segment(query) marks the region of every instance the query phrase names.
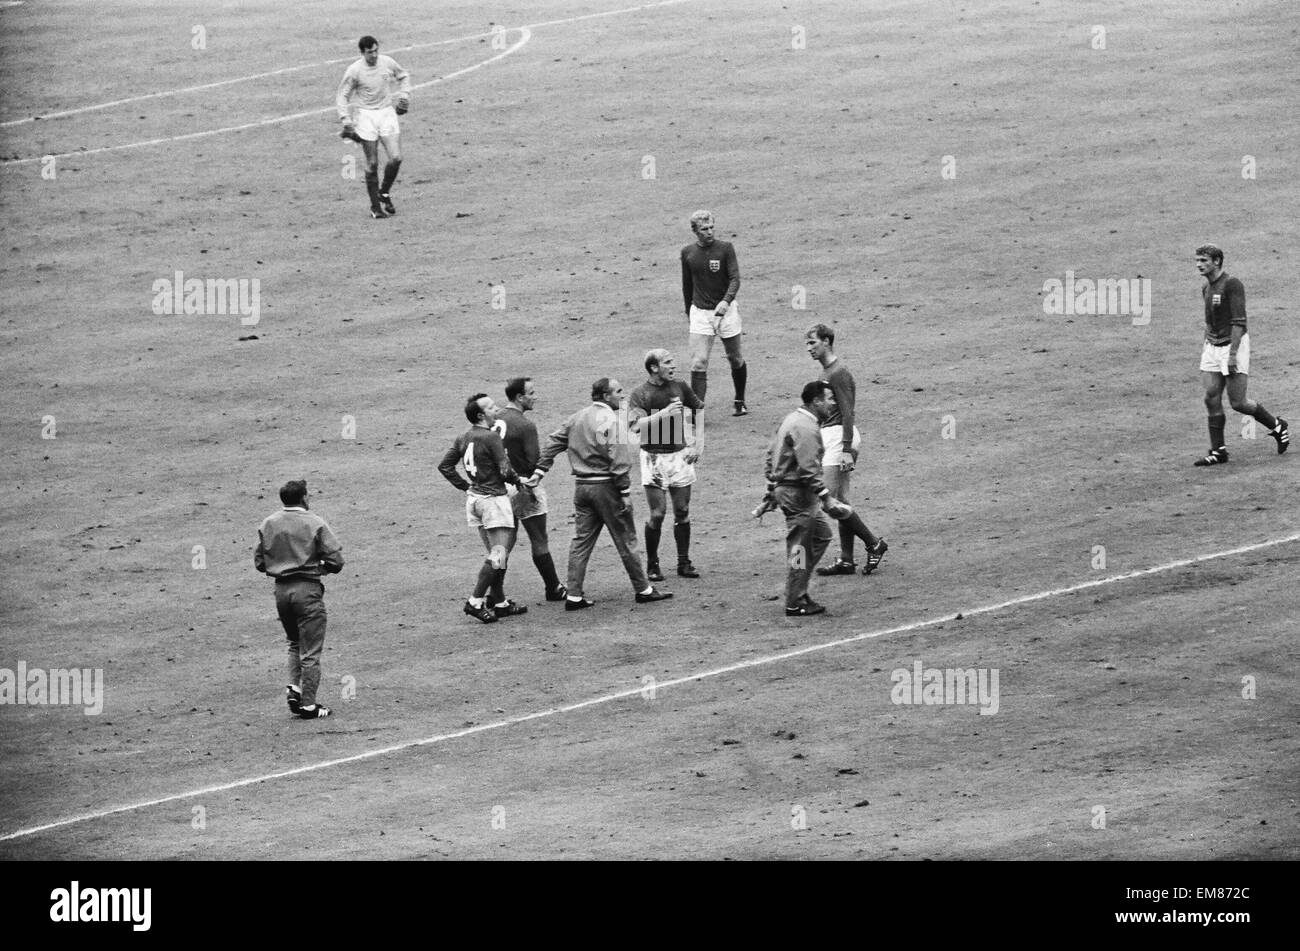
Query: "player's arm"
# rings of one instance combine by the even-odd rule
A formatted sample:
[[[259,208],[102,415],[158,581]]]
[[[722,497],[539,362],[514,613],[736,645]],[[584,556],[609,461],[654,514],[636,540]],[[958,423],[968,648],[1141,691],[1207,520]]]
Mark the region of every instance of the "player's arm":
[[[532,475],[528,481],[531,486],[536,486],[552,466],[556,457],[567,450],[569,443],[569,433],[574,417],[570,417],[560,428],[548,435],[546,446],[542,449]]]
[[[388,56],[388,66],[394,78],[398,80],[397,105],[399,114],[403,114],[409,109],[410,95],[412,87],[410,73]]]
[[[736,298],[740,285],[740,275],[737,256],[733,245],[729,245],[725,258],[725,265],[730,278],[727,290],[724,296],[724,302],[729,306]]]
[[[340,573],[344,565],[341,543],[336,538],[327,524],[323,524],[318,531],[315,543],[322,570],[330,574]]]
[[[693,278],[687,257],[689,249],[683,249],[681,256],[682,276],[682,280],[685,309],[685,313],[689,319],[693,298]]]
[[[683,423],[685,430],[687,449],[686,461],[692,464],[698,461],[702,453],[704,442],[703,403],[689,386],[684,386],[684,397],[683,406],[690,409],[689,423],[687,419],[687,414],[683,410]]]
[[[346,71],[337,91],[336,98],[336,106],[339,118],[346,123],[351,120],[349,100],[357,79],[351,66]]]
[[[855,422],[855,412],[854,408],[856,392],[855,383],[850,375],[842,372],[834,375],[834,379],[828,381],[834,395],[841,416],[843,433],[841,446],[825,447],[836,454],[837,458],[830,464],[839,465],[845,472],[853,467],[852,450],[853,429]]]
[[[1229,368],[1235,367],[1238,349],[1247,331],[1244,285],[1236,278],[1230,278],[1225,287],[1225,291],[1231,322],[1231,339],[1229,353]]]
[[[438,471],[457,489],[461,491],[468,491],[469,483],[460,475],[456,468],[461,456],[460,439],[454,445],[446,452],[438,467]]]
[[[257,571],[261,573],[266,573],[266,553],[263,533],[259,527],[258,536],[258,542],[255,548],[254,559],[254,564]]]

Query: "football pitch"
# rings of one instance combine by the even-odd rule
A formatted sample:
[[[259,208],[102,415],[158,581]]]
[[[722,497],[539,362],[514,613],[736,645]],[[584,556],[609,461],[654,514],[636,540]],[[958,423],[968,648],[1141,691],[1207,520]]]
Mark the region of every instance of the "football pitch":
[[[1193,249],[1213,240],[1245,287],[1253,349],[1250,394],[1274,413],[1300,420],[1300,342],[1292,307],[1299,216],[1290,59],[1300,11],[1285,2],[841,2],[717,0],[440,3],[434,12],[387,3],[313,3],[309,17],[278,4],[27,3],[0,8],[0,201],[4,214],[0,469],[0,859],[1294,859],[1300,856],[1294,581],[1300,558],[1293,455],[1229,410],[1228,466],[1192,468],[1208,444],[1198,362],[1205,321]],[[665,346],[687,365],[678,258],[695,208],[709,208],[739,257],[751,415],[734,419],[725,358],[715,347],[692,524],[697,581],[668,576],[673,601],[638,606],[607,535],[590,562],[584,613],[547,602],[521,537],[506,583],[528,615],[481,626],[460,611],[483,554],[436,462],[465,427],[464,398],[527,374],[542,397],[531,417],[544,435],[585,403],[598,376],[640,384],[644,351]],[[785,528],[779,514],[754,522],[769,438],[820,369],[804,352],[803,331],[821,321],[836,328],[836,350],[856,376],[863,445],[850,500],[891,547],[877,573],[813,580],[826,616],[784,617]],[[346,569],[329,580],[321,698],[336,715],[302,723],[284,710],[283,639],[269,581],[252,568],[257,528],[286,479],[302,478],[344,547]],[[358,148],[339,138],[332,97],[363,33],[413,74],[393,219],[369,219]],[[19,692],[19,670],[102,672],[101,710]],[[573,477],[562,462],[549,475],[551,549],[562,574],[572,531]],[[222,312],[173,306],[192,279],[229,290]]]

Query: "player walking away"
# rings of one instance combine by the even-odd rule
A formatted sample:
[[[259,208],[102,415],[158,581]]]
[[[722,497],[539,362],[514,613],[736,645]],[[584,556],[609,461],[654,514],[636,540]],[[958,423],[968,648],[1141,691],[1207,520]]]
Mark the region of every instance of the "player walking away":
[[[1194,462],[1194,466],[1208,466],[1228,463],[1229,456],[1224,439],[1226,418],[1222,406],[1222,395],[1226,385],[1230,405],[1237,412],[1250,416],[1265,426],[1276,441],[1278,454],[1283,454],[1289,447],[1289,427],[1286,419],[1270,415],[1261,404],[1247,398],[1250,352],[1243,283],[1223,270],[1224,252],[1212,243],[1196,248],[1196,267],[1206,281],[1202,289],[1205,309],[1206,331],[1200,366],[1204,384],[1210,440],[1210,453]]]
[[[369,35],[361,37],[358,44],[363,56],[347,68],[337,93],[336,104],[343,125],[341,136],[357,142],[362,146],[366,164],[365,178],[372,218],[380,219],[396,214],[390,192],[401,165],[399,116],[408,112],[411,87],[410,74],[391,57],[379,54],[377,40]],[[381,185],[378,176],[378,148],[381,141],[388,156]],[[358,111],[354,120],[350,113],[350,100],[355,96]],[[395,84],[399,88],[395,98],[391,89]]]
[[[533,487],[523,481],[532,475],[539,457],[539,439],[536,425],[523,414],[535,408],[539,397],[535,385],[530,377],[515,377],[506,382],[505,392],[509,405],[498,412],[496,425],[502,436],[510,466],[521,479],[518,490],[510,495],[517,525],[522,525],[530,542],[533,562],[544,582],[546,601],[562,601],[567,592],[564,584],[560,582],[549,550],[547,524],[548,501],[545,489],[540,485]]]
[[[634,588],[637,604],[670,599],[673,594],[659,591],[648,581],[639,553],[630,497],[630,437],[616,412],[623,404],[625,391],[617,379],[601,378],[592,383],[592,403],[566,420],[561,428],[550,434],[529,483],[536,487],[561,452],[567,452],[575,480],[575,532],[569,554],[566,611],[588,609],[595,603],[583,596],[586,568],[602,527],[607,527]]]
[[[681,254],[683,292],[690,333],[691,387],[700,400],[706,399],[708,363],[715,337],[721,337],[730,366],[735,394],[733,416],[748,415],[745,397],[747,366],[741,351],[741,322],[735,300],[740,284],[740,275],[735,250],[732,243],[714,239],[714,218],[709,210],[698,210],[689,219],[697,241],[683,248]]]
[[[694,466],[702,450],[702,402],[687,384],[675,379],[675,361],[667,349],[653,349],[645,354],[644,365],[649,375],[648,381],[634,390],[629,400],[628,424],[636,426],[640,444],[641,481],[647,498],[649,515],[644,527],[648,579],[653,582],[664,580],[658,557],[661,529],[670,497],[674,516],[673,531],[678,557],[677,574],[682,577],[699,578],[689,556],[691,532],[690,509],[692,486],[696,479]]]
[[[825,380],[834,392],[837,407],[822,424],[822,437],[824,446],[823,479],[832,496],[849,504],[851,473],[855,467],[861,443],[861,435],[855,423],[856,386],[852,374],[834,352],[835,331],[824,324],[817,324],[806,333],[805,346],[811,357],[823,366]],[[819,575],[826,576],[856,573],[856,564],[853,557],[855,538],[862,538],[866,547],[863,575],[869,575],[878,567],[889,545],[872,532],[856,513],[839,521],[840,556],[832,565],[817,569]]]
[[[852,515],[852,508],[832,496],[822,479],[822,424],[836,409],[835,393],[824,380],[805,384],[801,394],[802,406],[785,417],[770,447],[765,464],[768,492],[785,515],[787,527],[787,579],[785,597],[786,616],[796,617],[822,614],[826,608],[808,598],[808,585],[812,571],[830,543],[832,531],[823,511],[838,520]]]
[[[261,522],[254,560],[256,569],[275,578],[275,596],[277,613],[287,638],[290,683],[286,687],[286,701],[291,714],[304,719],[328,717],[332,711],[317,701],[321,672],[320,663],[326,631],[327,615],[323,599],[324,590],[321,575],[341,572],[344,564],[341,546],[325,520],[309,511],[306,481],[292,479],[278,491],[284,509]]]
[[[474,425],[457,439],[441,460],[437,470],[456,488],[466,492],[466,515],[468,525],[478,531],[487,552],[471,595],[464,606],[464,612],[484,623],[494,622],[503,617],[524,614],[528,608],[505,598],[504,585],[509,553],[516,540],[515,516],[505,484],[518,482],[518,477],[510,466],[500,434],[493,427],[498,411],[492,398],[480,392],[470,397],[465,406],[465,417]],[[463,467],[470,480],[463,479],[457,470],[458,462]],[[490,592],[491,604],[485,599]]]

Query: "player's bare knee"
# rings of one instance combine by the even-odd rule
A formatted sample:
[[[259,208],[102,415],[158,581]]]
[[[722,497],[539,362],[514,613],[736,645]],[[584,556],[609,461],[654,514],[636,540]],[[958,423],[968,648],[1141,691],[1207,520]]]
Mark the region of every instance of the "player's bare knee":
[[[647,523],[649,527],[656,530],[660,529],[665,518],[666,513],[661,511],[657,512],[652,510],[647,517]]]

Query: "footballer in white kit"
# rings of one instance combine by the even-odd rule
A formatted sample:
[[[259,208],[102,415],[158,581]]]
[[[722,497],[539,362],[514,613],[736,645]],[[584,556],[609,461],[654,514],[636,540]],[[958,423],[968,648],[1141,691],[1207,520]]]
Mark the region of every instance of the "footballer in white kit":
[[[399,116],[408,110],[411,90],[410,74],[391,57],[379,53],[377,39],[363,35],[358,44],[363,56],[348,67],[338,89],[335,103],[343,125],[341,136],[357,142],[362,146],[366,163],[365,179],[373,219],[385,218],[397,213],[389,194],[401,165]],[[381,184],[378,175],[378,148],[381,141],[388,156]],[[356,110],[355,118],[351,115],[354,102]]]

